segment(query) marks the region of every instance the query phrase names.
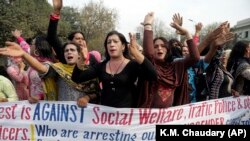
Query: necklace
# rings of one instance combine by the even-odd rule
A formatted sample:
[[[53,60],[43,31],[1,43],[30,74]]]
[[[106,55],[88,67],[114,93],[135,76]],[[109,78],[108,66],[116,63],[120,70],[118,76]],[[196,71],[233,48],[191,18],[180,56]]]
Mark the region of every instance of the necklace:
[[[114,77],[115,73],[116,75],[117,73],[124,62],[125,61],[125,57],[123,60],[119,65],[114,73],[112,73],[111,64],[109,60],[109,66],[110,72],[112,77]]]

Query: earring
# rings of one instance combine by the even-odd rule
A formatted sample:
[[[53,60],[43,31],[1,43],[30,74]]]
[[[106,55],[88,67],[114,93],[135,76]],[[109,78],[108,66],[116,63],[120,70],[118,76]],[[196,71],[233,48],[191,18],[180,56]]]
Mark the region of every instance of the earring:
[[[35,56],[39,56],[39,52],[36,50],[34,50],[34,54]]]

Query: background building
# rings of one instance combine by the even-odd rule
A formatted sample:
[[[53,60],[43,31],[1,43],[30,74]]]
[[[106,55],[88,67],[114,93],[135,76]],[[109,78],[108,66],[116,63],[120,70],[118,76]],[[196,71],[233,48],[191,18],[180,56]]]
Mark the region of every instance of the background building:
[[[246,18],[248,19],[241,20],[237,22],[237,23],[233,28],[234,33],[236,33],[236,36],[237,40],[246,40],[250,41],[250,34],[249,36],[250,32],[250,18]]]

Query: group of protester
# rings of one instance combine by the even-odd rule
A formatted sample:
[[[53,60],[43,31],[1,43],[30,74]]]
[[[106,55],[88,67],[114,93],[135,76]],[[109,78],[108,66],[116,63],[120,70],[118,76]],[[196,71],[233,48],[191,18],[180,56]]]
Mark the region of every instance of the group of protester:
[[[119,108],[141,107],[146,108],[166,108],[205,100],[221,98],[231,96],[250,95],[250,41],[238,41],[231,50],[224,50],[224,47],[234,38],[234,34],[230,30],[229,23],[225,22],[211,32],[201,41],[199,41],[199,33],[202,28],[202,24],[198,23],[195,27],[196,31],[193,37],[186,28],[182,27],[182,17],[178,14],[174,14],[172,20],[171,27],[175,29],[177,34],[181,35],[186,39],[182,42],[175,39],[168,40],[164,37],[159,37],[153,38],[153,34],[154,13],[151,12],[146,15],[142,24],[144,28],[143,45],[143,52],[140,52],[138,42],[137,44],[135,35],[129,34],[130,42],[128,42],[123,34],[117,31],[112,31],[108,33],[104,41],[105,53],[105,59],[101,61],[101,54],[97,51],[89,51],[83,33],[79,31],[70,33],[68,37],[68,42],[62,44],[57,35],[57,28],[60,17],[61,9],[63,5],[61,0],[53,0],[53,11],[50,18],[47,36],[41,35],[36,36],[29,45],[21,36],[21,31],[16,30],[11,33],[17,40],[17,42],[6,42],[6,48],[0,48],[0,55],[10,56],[7,68],[1,68],[0,81],[0,101],[4,102],[20,100],[27,100],[31,103],[36,103],[40,100],[76,101],[79,107],[85,107],[89,102]]]

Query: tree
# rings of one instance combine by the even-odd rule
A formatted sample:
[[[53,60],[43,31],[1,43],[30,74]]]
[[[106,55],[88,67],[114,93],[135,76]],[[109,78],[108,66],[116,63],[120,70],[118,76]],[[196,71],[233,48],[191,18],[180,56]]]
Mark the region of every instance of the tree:
[[[61,12],[61,16],[60,21],[58,27],[58,37],[62,39],[64,41],[68,40],[67,39],[68,34],[73,31],[79,31],[80,29],[79,20],[80,22],[80,14],[76,8],[66,6],[65,8],[64,6]]]
[[[1,8],[0,17],[0,32],[1,30],[0,35],[0,46],[4,46],[5,41],[9,39],[10,35],[10,28],[12,28],[12,22],[11,22],[13,10],[12,6],[9,2],[4,0],[5,1],[0,1],[0,10]]]
[[[16,30],[14,29],[19,29],[23,31],[23,37],[28,38],[33,37],[35,34],[40,33],[46,33],[48,25],[48,16],[52,8],[49,3],[45,0],[21,0],[23,1],[17,0],[3,0],[5,1],[0,1],[1,12],[0,21],[0,31],[1,29],[0,40],[1,44],[2,44],[7,40],[11,40],[11,31]]]
[[[58,30],[58,35],[61,39],[66,40],[66,38],[71,31],[82,31],[85,35],[90,50],[94,49],[103,52],[104,50],[103,45],[104,39],[109,31],[116,29],[117,19],[117,14],[116,10],[107,8],[104,5],[102,1],[95,3],[91,1],[80,10],[70,7],[64,7],[62,10],[62,14],[61,19],[59,23]],[[11,31],[18,29],[22,30],[23,36],[25,38],[30,38],[39,33],[47,33],[50,12],[52,11],[52,7],[47,0],[0,0],[0,31],[0,45],[3,46],[4,42],[8,40],[14,40],[12,38]]]
[[[173,29],[166,26],[164,22],[156,18],[153,25],[153,29],[154,37],[164,37],[169,40],[169,39],[176,38],[177,38],[177,35]],[[136,32],[139,33],[140,33],[141,37],[139,41],[138,39],[138,43],[141,44],[142,44],[142,40],[143,40],[142,36],[144,32],[144,30],[143,26],[137,26],[136,28]]]
[[[102,1],[98,3],[93,3],[95,2],[91,1],[86,5],[84,6],[80,13],[80,30],[84,33],[89,46],[90,50],[93,49],[97,50],[103,53],[104,52],[103,43],[107,33],[110,31],[115,29],[117,20],[117,14],[116,10],[112,9],[109,9],[105,7]]]

